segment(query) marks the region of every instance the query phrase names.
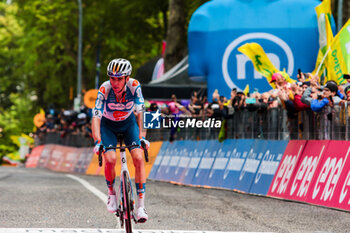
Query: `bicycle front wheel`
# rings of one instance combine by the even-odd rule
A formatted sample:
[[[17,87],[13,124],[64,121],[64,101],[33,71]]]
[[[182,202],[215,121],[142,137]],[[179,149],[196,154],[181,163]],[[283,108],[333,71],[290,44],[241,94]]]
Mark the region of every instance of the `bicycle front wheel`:
[[[131,210],[131,206],[130,199],[131,201],[130,195],[131,197],[131,192],[130,187],[131,185],[128,174],[125,170],[123,173],[123,211],[125,226],[126,233],[132,233],[132,227]]]

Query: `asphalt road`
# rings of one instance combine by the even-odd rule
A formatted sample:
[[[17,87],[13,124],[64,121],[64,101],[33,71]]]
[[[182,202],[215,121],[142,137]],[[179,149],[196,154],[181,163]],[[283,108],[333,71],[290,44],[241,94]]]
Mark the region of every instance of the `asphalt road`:
[[[350,213],[311,205],[269,198],[238,193],[231,191],[180,186],[162,182],[148,181],[146,192],[146,206],[149,217],[148,223],[134,225],[134,229],[179,230],[249,232],[255,231],[264,232],[350,232]],[[62,173],[57,173],[44,169],[32,169],[8,167],[0,167],[0,228],[117,228],[117,222],[113,214],[108,213],[102,200],[85,188],[82,184]],[[85,180],[102,192],[106,193],[105,177],[74,175]]]

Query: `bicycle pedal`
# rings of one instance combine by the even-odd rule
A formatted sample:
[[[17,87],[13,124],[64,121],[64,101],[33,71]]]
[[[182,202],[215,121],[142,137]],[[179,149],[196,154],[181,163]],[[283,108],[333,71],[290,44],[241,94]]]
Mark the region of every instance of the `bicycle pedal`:
[[[116,216],[119,217],[120,217],[120,210],[118,209],[115,213]]]

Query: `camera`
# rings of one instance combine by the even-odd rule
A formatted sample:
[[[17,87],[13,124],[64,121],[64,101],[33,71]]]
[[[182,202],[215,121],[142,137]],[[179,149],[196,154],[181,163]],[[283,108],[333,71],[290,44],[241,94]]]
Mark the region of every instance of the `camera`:
[[[343,77],[345,79],[350,79],[350,75],[348,74],[344,74]]]
[[[329,99],[332,103],[333,101],[332,94],[331,96],[330,94]]]
[[[274,101],[278,99],[270,96],[268,99],[268,103],[272,103]]]

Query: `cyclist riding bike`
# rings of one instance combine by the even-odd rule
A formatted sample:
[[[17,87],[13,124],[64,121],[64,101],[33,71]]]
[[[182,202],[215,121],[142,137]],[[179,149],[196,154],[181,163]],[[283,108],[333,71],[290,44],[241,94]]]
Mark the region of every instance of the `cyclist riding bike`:
[[[92,127],[93,138],[95,143],[94,152],[98,155],[100,145],[108,147],[117,146],[117,133],[123,133],[126,146],[135,145],[140,145],[143,140],[147,149],[150,143],[145,139],[146,133],[142,125],[143,120],[144,102],[140,84],[137,80],[130,78],[132,67],[130,62],[125,59],[119,58],[111,61],[107,67],[107,75],[111,78],[100,86],[93,112]],[[135,170],[135,183],[137,191],[137,205],[136,214],[138,222],[146,222],[148,218],[144,205],[146,184],[146,174],[144,166],[143,152],[140,146],[130,150]],[[115,179],[116,149],[111,149],[104,152],[105,170],[105,176],[108,189],[108,194],[107,211],[114,213],[117,209],[116,191],[114,188]]]

